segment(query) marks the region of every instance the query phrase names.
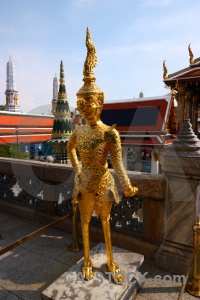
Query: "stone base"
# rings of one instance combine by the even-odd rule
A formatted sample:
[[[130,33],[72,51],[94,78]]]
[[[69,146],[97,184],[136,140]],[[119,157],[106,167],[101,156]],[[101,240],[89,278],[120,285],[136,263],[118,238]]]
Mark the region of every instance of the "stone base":
[[[191,247],[177,243],[170,241],[163,240],[163,242],[160,246],[157,252],[156,257],[156,265],[161,269],[172,273],[181,275],[185,275],[189,267],[191,257],[193,249]]]
[[[94,277],[91,281],[84,281],[81,276],[82,275],[81,271],[83,262],[83,258],[79,261],[47,288],[42,292],[41,299],[46,300],[76,299],[74,298],[92,300],[120,299],[127,300],[134,297],[140,287],[142,278],[137,270],[144,260],[144,256],[139,254],[128,251],[117,247],[113,247],[114,260],[126,277],[124,284],[117,284],[113,283],[111,277],[109,280],[109,274],[105,274],[106,270],[107,257],[106,254],[105,244],[101,243],[91,250],[91,259],[93,263]]]

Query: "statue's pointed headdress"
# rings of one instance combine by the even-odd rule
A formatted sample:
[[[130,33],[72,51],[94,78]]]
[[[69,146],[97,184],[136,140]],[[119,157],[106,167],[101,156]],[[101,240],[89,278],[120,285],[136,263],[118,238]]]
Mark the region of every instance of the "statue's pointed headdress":
[[[96,78],[94,77],[94,73],[93,69],[97,64],[97,59],[96,50],[94,44],[92,43],[91,36],[89,28],[87,28],[86,33],[86,40],[87,54],[84,65],[83,70],[83,80],[84,84],[83,85],[78,92],[76,96],[81,95],[85,96],[95,94],[103,94],[99,87],[96,86],[95,82]]]

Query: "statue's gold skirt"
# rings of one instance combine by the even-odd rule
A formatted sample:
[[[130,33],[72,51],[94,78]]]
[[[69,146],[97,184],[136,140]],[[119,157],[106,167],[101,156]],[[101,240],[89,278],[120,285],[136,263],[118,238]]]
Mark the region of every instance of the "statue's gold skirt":
[[[119,204],[119,197],[117,187],[113,177],[111,173],[108,171],[102,176],[93,176],[88,173],[82,172],[76,177],[75,181],[75,185],[73,195],[73,203],[78,203],[79,208],[82,222],[90,222],[93,212],[103,220],[108,220],[110,217],[110,213],[112,206],[113,202]]]

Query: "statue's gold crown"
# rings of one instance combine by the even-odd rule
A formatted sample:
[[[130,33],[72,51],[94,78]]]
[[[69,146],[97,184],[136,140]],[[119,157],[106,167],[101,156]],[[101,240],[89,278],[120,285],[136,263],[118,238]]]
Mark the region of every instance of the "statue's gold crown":
[[[87,54],[84,65],[83,70],[83,80],[84,84],[83,85],[77,93],[77,97],[79,95],[88,96],[86,95],[99,94],[103,94],[103,92],[95,83],[96,78],[94,77],[94,73],[93,69],[97,64],[97,59],[96,50],[94,44],[92,43],[91,36],[89,28],[87,28],[86,33],[86,40]]]

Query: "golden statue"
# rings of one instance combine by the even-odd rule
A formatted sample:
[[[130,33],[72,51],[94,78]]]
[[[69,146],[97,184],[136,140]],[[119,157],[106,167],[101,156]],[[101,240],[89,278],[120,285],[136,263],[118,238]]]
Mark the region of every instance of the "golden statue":
[[[138,189],[132,186],[124,168],[122,161],[121,143],[119,134],[114,125],[109,127],[101,121],[100,116],[103,107],[104,99],[104,94],[96,85],[93,69],[97,63],[96,49],[92,42],[89,29],[87,27],[86,40],[87,54],[83,69],[84,81],[83,85],[77,94],[77,108],[83,118],[85,119],[86,125],[76,126],[68,142],[67,148],[69,157],[72,165],[75,171],[75,183],[73,195],[73,204],[78,204],[81,216],[82,232],[84,251],[84,263],[82,269],[82,273],[86,281],[93,277],[92,264],[90,256],[89,231],[89,222],[94,211],[101,219],[105,241],[107,256],[107,271],[113,272],[113,276],[120,271],[113,259],[111,239],[110,220],[110,213],[113,202],[119,203],[119,197],[117,187],[113,177],[108,169],[107,157],[110,152],[113,167],[118,177],[124,191],[124,195],[128,197],[133,196],[137,193]],[[79,162],[76,152],[76,146],[80,154],[81,164]],[[118,275],[116,280],[123,281],[122,275]]]
[[[163,63],[163,79],[167,79],[168,77],[167,73],[168,71],[166,66],[166,62],[165,64],[166,60],[164,60]]]
[[[190,64],[194,64],[194,56],[190,46],[190,45],[189,43],[188,48],[190,59],[189,60]]]

